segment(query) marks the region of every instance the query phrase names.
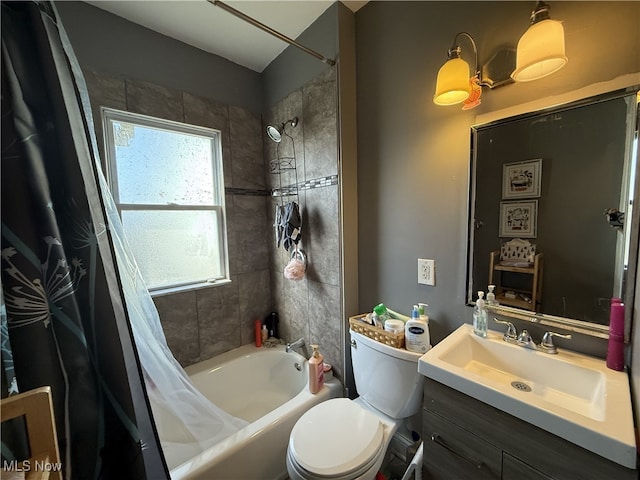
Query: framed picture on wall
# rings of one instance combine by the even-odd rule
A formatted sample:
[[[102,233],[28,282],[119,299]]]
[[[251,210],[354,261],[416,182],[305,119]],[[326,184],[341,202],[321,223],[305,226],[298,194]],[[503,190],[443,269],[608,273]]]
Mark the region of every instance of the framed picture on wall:
[[[500,228],[499,237],[536,238],[537,214],[538,200],[532,200],[530,201],[501,202],[500,207]]]
[[[520,162],[508,163],[503,165],[503,182],[502,199],[517,198],[533,198],[541,196],[542,158]]]

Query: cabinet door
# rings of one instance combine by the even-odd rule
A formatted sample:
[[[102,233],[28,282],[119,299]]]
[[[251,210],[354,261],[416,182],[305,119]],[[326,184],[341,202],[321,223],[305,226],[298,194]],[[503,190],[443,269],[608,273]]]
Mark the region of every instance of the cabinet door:
[[[434,413],[425,409],[424,414],[424,470],[427,479],[434,480],[468,479],[481,480],[487,479],[500,480],[502,454],[501,450]]]
[[[518,459],[506,453],[503,453],[502,476],[502,480],[553,480],[552,478]]]

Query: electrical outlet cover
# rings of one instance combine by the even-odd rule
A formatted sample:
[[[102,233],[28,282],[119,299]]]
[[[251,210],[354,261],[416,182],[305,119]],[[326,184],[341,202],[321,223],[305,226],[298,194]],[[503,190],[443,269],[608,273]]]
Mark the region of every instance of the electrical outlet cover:
[[[431,259],[418,259],[418,283],[421,284],[433,286],[435,285],[435,261]]]

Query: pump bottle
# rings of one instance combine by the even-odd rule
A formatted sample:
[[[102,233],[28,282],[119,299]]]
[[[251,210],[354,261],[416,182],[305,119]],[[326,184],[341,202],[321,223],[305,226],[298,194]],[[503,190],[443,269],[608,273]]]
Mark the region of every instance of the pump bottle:
[[[488,325],[487,312],[485,307],[484,292],[482,291],[478,291],[478,298],[474,307],[473,316],[473,330],[475,334],[483,338],[487,338],[487,331]]]
[[[430,339],[427,321],[420,318],[419,308],[417,305],[413,308],[411,320],[407,321],[405,325],[405,348],[410,351],[418,353],[426,353],[430,348]]]
[[[323,355],[319,351],[319,345],[312,345],[313,353],[308,362],[309,368],[309,390],[312,394],[316,394],[320,389],[321,391],[324,381],[324,368]]]

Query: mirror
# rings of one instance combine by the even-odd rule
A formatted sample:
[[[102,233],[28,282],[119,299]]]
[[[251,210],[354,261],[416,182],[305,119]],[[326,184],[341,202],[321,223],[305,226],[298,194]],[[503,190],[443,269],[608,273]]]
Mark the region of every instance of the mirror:
[[[630,301],[625,282],[630,260],[628,247],[631,233],[630,198],[635,169],[637,98],[637,88],[630,88],[566,105],[472,127],[469,241],[467,279],[467,304],[473,304],[479,290],[486,292],[489,283],[495,284],[501,313],[521,313],[520,317],[536,321],[546,317],[576,325],[592,325],[596,331],[605,332],[609,321],[610,298],[617,296]],[[522,253],[531,249],[526,242],[535,245],[535,252]],[[635,252],[631,252],[631,260],[635,263]],[[516,238],[516,245],[506,244]]]

